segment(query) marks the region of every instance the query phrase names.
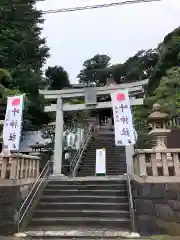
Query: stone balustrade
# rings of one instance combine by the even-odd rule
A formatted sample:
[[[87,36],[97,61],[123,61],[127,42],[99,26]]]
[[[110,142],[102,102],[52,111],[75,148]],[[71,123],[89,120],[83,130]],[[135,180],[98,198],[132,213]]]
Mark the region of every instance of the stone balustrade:
[[[7,179],[33,179],[39,176],[39,166],[40,158],[36,156],[27,155],[14,153],[15,154],[10,154],[1,153],[0,156],[0,180]]]
[[[169,118],[168,114],[161,111],[161,106],[158,104],[154,104],[152,111],[148,118],[148,119],[151,124],[152,128],[150,132],[149,131],[149,136],[153,136],[155,144],[152,149],[137,149],[133,157],[134,171],[135,176],[141,177],[141,181],[143,177],[147,183],[147,181],[152,182],[157,182],[162,181],[167,182],[171,181],[180,182],[180,148],[176,149],[177,148],[167,148],[167,136],[172,131],[168,127],[166,123]]]
[[[134,155],[134,174],[143,177],[147,176],[152,176],[156,177],[161,176],[166,176],[164,177],[173,176],[180,177],[180,149],[151,149],[137,149]]]

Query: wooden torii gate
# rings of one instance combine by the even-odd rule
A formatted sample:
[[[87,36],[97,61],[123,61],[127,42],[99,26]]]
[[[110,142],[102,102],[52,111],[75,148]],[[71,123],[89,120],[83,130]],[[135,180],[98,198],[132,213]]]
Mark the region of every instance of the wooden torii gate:
[[[111,101],[103,102],[97,102],[97,96],[108,95],[114,90],[128,89],[130,97],[131,105],[143,105],[143,97],[138,98],[139,94],[144,95],[144,86],[148,85],[148,80],[143,80],[137,82],[122,84],[117,84],[111,83],[103,87],[87,87],[74,89],[52,90],[40,90],[39,93],[43,95],[47,99],[52,100],[56,100],[56,104],[52,104],[45,107],[45,112],[55,112],[56,114],[55,138],[54,153],[53,176],[62,176],[62,162],[63,140],[63,112],[69,111],[92,110],[97,109],[112,108]],[[83,97],[86,103],[82,104],[75,104],[63,103],[63,99],[75,99],[79,97]],[[130,165],[132,165],[132,151],[133,145],[130,149],[126,149],[126,159],[128,159]]]

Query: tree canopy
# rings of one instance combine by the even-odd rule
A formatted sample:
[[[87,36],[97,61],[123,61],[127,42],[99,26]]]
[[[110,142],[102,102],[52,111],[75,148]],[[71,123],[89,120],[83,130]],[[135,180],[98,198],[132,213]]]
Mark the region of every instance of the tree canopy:
[[[28,101],[26,107],[26,117],[31,124],[35,126],[49,121],[49,117],[43,113],[43,98],[39,96],[38,90],[43,83],[42,73],[41,69],[47,58],[49,56],[48,49],[45,44],[45,40],[40,36],[41,32],[40,23],[43,23],[42,13],[35,8],[36,0],[31,0],[21,1],[17,0],[9,1],[5,0],[1,0],[0,5],[0,68],[7,70],[10,74],[12,78],[7,82],[3,77],[3,86],[12,91],[13,94],[16,91],[26,93]]]
[[[151,49],[147,51],[143,50],[139,51],[133,56],[128,59],[125,63],[121,64],[113,65],[109,67],[109,71],[113,77],[116,83],[129,82],[131,82],[145,79],[149,78],[155,65],[156,64],[158,59],[157,50],[155,49]]]
[[[46,80],[46,82],[48,89],[53,90],[59,90],[68,87],[70,87],[70,83],[68,73],[62,68],[64,67],[59,66],[55,66],[53,67],[48,67],[45,72]]]
[[[81,83],[87,85],[95,85],[97,86],[105,83],[108,75],[108,67],[110,63],[110,57],[106,55],[100,55],[98,54],[93,57],[85,61],[83,65],[83,69],[82,69],[77,77],[79,79],[79,83]]]
[[[159,85],[154,92],[153,95],[146,98],[145,103],[147,106],[152,107],[152,104],[156,102],[160,104],[163,110],[168,113],[171,117],[177,115],[179,111],[180,105],[180,67],[173,67],[167,71],[166,76],[162,77]]]
[[[158,55],[156,49],[151,49],[147,51],[142,50],[137,52],[134,56],[130,57],[125,63],[121,63],[114,65],[110,65],[111,58],[106,55],[96,55],[88,60],[84,61],[83,67],[78,76],[79,82],[89,85],[95,85],[97,86],[101,84],[105,86],[107,78],[111,76],[117,84],[124,82],[129,82],[141,80],[149,78],[151,75],[154,67],[158,60]]]
[[[157,49],[158,51],[158,60],[156,64],[153,69],[152,74],[151,73],[148,89],[148,94],[152,94],[155,89],[159,86],[160,80],[163,76],[166,76],[168,70],[172,68],[173,67],[179,67],[180,65],[180,27],[170,33],[165,37],[163,42],[160,44],[159,45]]]

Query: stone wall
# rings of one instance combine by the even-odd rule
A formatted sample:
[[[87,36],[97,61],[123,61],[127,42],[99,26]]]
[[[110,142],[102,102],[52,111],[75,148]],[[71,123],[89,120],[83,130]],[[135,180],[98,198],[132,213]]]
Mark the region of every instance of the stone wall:
[[[17,228],[18,224],[17,225],[18,217],[18,211],[23,201],[29,192],[32,186],[32,183],[24,186],[16,184],[12,185],[0,185],[0,234],[3,235],[9,235],[14,233],[17,232]]]
[[[133,181],[132,188],[135,212],[136,230],[142,234],[168,234],[176,236],[180,234],[180,183],[158,183],[154,184],[146,183],[140,183]]]
[[[6,234],[4,235],[11,234],[17,231],[17,217],[18,210],[20,206],[21,200],[20,187],[18,186],[0,186],[0,223],[1,235]]]

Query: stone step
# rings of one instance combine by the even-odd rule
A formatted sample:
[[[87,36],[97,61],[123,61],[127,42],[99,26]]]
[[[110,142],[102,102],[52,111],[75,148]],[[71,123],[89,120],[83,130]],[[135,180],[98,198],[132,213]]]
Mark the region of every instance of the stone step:
[[[84,171],[85,169],[87,170],[89,168],[95,168],[96,164],[96,161],[93,159],[90,160],[90,158],[87,162],[86,160],[86,163],[83,163],[83,159],[79,166],[82,167],[84,167]],[[114,165],[114,170],[117,165],[119,169],[120,168],[124,169],[126,167],[126,163],[122,163],[113,161],[113,162],[108,163],[107,161],[106,164],[106,168],[113,167]]]
[[[93,201],[93,203],[98,202],[104,203],[105,202],[111,203],[116,203],[127,202],[128,200],[126,196],[116,197],[118,196],[93,196],[87,195],[89,196],[83,195],[78,196],[78,194],[76,195],[62,196],[55,195],[57,196],[46,195],[42,196],[40,200],[42,203],[45,202],[54,202],[52,203],[59,202],[89,202]]]
[[[106,151],[106,156],[110,155],[109,156],[109,157],[114,156],[118,157],[118,159],[126,158],[125,157],[125,153],[119,153],[117,150],[117,152],[111,147],[110,146],[108,150],[107,148]],[[94,157],[92,158],[96,157],[96,149],[101,149],[97,147],[93,148],[91,150],[87,149],[84,153],[87,155],[85,156]],[[111,151],[110,149],[111,148]]]
[[[126,159],[124,154],[120,155],[118,153],[112,152],[108,152],[106,155],[106,161],[109,162],[115,161],[116,162],[124,162],[125,160]],[[88,157],[88,161],[89,159],[93,159],[95,162],[96,158],[96,152],[95,150],[92,152],[84,152],[82,156],[82,158],[84,158]]]
[[[116,146],[115,145],[114,141],[108,140],[107,141],[103,141],[95,142],[89,145],[86,149],[91,149],[89,148],[94,149],[97,147],[104,148],[108,148],[110,149],[109,150],[113,149],[119,152],[123,153],[124,151],[124,149],[120,149]],[[108,147],[112,147],[110,148]]]
[[[119,151],[113,147],[114,146],[108,145],[108,146],[103,144],[103,148],[107,149],[106,150],[106,154],[110,153],[117,154],[119,153],[120,156],[124,156],[125,154],[125,152],[123,151]],[[102,146],[101,146],[95,145],[97,146],[91,146],[91,148],[88,148],[84,151],[87,152],[89,154],[96,154],[96,149],[102,149]]]
[[[42,218],[51,217],[49,218],[56,217],[62,217],[60,218],[67,217],[89,217],[109,218],[129,218],[130,216],[129,212],[128,211],[118,210],[120,211],[114,210],[115,211],[111,210],[80,210],[82,211],[76,210],[56,210],[55,212],[51,210],[43,209],[45,210],[35,210],[33,214],[33,217]]]
[[[86,190],[82,190],[78,191],[78,196],[83,195],[91,194],[91,196],[95,196],[99,195],[104,196],[126,196],[127,194],[127,190],[116,190],[112,189],[114,190],[90,190],[92,191]],[[77,190],[75,189],[69,190],[50,189],[45,189],[44,192],[44,194],[49,195],[55,195],[64,196],[75,195],[77,194]]]
[[[124,170],[126,167],[126,165],[115,163],[113,164],[106,164],[106,169],[111,169],[109,170],[114,169],[118,170],[117,169],[116,168],[117,166],[119,171],[120,170]],[[86,171],[90,169],[95,169],[96,167],[95,166],[95,162],[93,166],[92,162],[91,164],[87,163],[86,166],[87,167],[82,170],[86,170]],[[83,167],[83,165],[80,165],[80,167]]]
[[[103,229],[93,228],[95,229],[87,228],[79,228],[81,229],[75,228],[69,228],[51,227],[50,231],[49,228],[47,231],[47,226],[43,227],[44,226],[38,227],[33,231],[30,227],[25,233],[26,235],[27,233],[27,239],[46,239],[50,240],[55,239],[82,239],[80,240],[96,239],[100,240],[105,239],[111,240],[112,239],[125,240],[129,239],[136,240],[134,239],[146,240],[150,238],[143,237],[138,239],[139,235],[137,233],[133,233],[127,230],[128,231],[122,231],[119,229]]]
[[[122,162],[120,161],[124,162],[125,158],[124,154],[122,155],[120,155],[117,153],[112,152],[114,153],[109,152],[111,153],[106,154],[106,161],[109,162],[113,161],[114,160],[118,162]],[[89,153],[85,153],[84,157],[83,155],[84,158],[88,156],[88,160],[90,158],[94,160],[96,160],[96,153],[95,151],[91,153],[87,152]],[[116,157],[115,159],[113,158]]]
[[[125,160],[118,160],[114,159],[111,161],[106,161],[107,168],[109,165],[113,166],[115,164],[119,166],[119,167],[123,166],[122,167],[126,166],[126,164]],[[94,158],[89,158],[89,156],[85,163],[86,167],[95,167],[96,160],[95,156]],[[80,164],[80,165],[84,165],[83,160]]]
[[[95,169],[90,169],[92,170],[86,171],[84,170],[79,173],[81,173],[81,177],[85,176],[83,177],[92,176],[96,176]],[[113,170],[114,171],[106,171],[107,173],[107,175],[117,176],[117,171]],[[123,173],[122,174],[126,171],[125,170],[121,170],[121,172],[119,170],[118,173]]]
[[[112,160],[119,161],[119,160],[124,161],[126,159],[124,155],[125,154],[120,155],[117,153],[113,152],[109,152],[107,153],[106,154],[106,161],[109,162],[114,161]],[[86,157],[96,160],[96,150],[89,152],[84,152],[83,158],[84,156],[84,158]]]
[[[50,226],[55,226],[60,225],[61,227],[64,226],[77,226],[86,227],[84,226],[93,227],[107,227],[111,228],[112,226],[117,227],[118,225],[120,229],[126,229],[130,227],[131,223],[130,218],[110,218],[90,217],[57,217],[47,218],[49,217],[43,218],[34,218],[33,216],[31,223],[31,228],[33,225],[38,226],[48,226],[50,230]]]
[[[83,210],[87,209],[92,210],[107,210],[105,209],[112,210],[123,210],[127,211],[129,210],[129,206],[128,202],[117,203],[113,203],[91,202],[42,202],[40,201],[37,206],[37,209],[49,209],[56,210],[54,209],[71,210]]]
[[[96,176],[95,169],[96,168],[92,168],[87,170],[83,169],[79,169],[78,173],[77,171],[77,176],[81,176],[81,177],[85,176],[83,177],[90,176]],[[106,176],[107,175],[117,176],[117,174],[123,174],[127,171],[125,167],[124,169],[119,169],[117,166],[115,169],[109,170],[107,168],[106,172]],[[82,176],[81,174],[82,172]],[[117,169],[119,170],[116,170]]]
[[[50,184],[52,185],[48,185],[46,189],[48,190],[49,189],[56,189],[63,190],[67,189],[71,190],[72,189],[76,189],[77,191],[80,190],[106,190],[110,189],[109,190],[113,189],[120,190],[126,189],[126,188],[125,184],[114,184],[110,185],[112,184],[94,185],[66,185]]]
[[[117,154],[118,152],[120,155],[124,155],[125,153],[125,151],[120,151],[114,146],[110,143],[111,144],[106,144],[102,143],[104,144],[96,144],[91,146],[84,151],[86,151],[90,153],[92,153],[96,152],[96,149],[102,149],[102,148],[106,149],[106,153],[112,152]]]
[[[115,156],[111,155],[110,158],[110,160],[107,160],[106,158],[106,163],[117,163],[121,165],[121,164],[126,165],[125,157],[121,158],[123,157],[119,158],[119,156]],[[88,157],[86,161],[86,164],[93,165],[95,164],[91,164],[97,161],[96,160],[96,155],[92,156],[94,157],[90,156],[86,155],[88,156],[83,157],[85,158]]]
[[[86,149],[84,150],[88,152],[88,153],[92,153],[96,152],[96,149],[102,149],[102,148],[106,149],[106,154],[110,152],[117,153],[115,154],[119,153],[121,155],[125,155],[125,151],[120,151],[117,149],[116,148],[116,147],[111,144],[102,144],[96,145],[98,144],[94,145],[93,145]]]
[[[114,148],[115,148],[120,152],[122,152],[126,149],[124,148],[120,148],[117,146],[115,146],[115,140],[113,139],[97,139],[99,140],[94,140],[86,147],[88,148],[90,147],[101,146],[102,149],[104,146],[108,146],[110,145]]]
[[[89,161],[91,160],[87,161],[85,162],[87,163],[83,163],[83,162],[78,166],[82,168],[84,169],[82,170],[95,169],[96,167],[96,161],[94,160]],[[106,162],[106,169],[110,168],[114,166],[114,169],[119,170],[122,170],[120,169],[124,170],[126,168],[126,164],[122,163],[114,162],[115,163],[110,163]],[[116,174],[119,175],[123,175],[120,173]],[[118,169],[117,168],[118,166]]]
[[[113,177],[114,173],[112,174],[111,172],[115,171],[116,173],[116,177],[117,175],[117,170],[116,169],[118,169],[118,173],[120,174],[124,174],[126,172],[125,168],[126,170],[126,167],[122,168],[121,166],[121,168],[117,166],[116,167],[116,168],[114,166],[114,170],[112,167],[112,169],[106,168],[106,175],[109,176],[107,175],[112,175]],[[95,167],[90,167],[86,169],[84,169],[84,168],[80,171],[84,173],[89,173],[93,174],[94,177],[96,175],[95,171]]]
[[[83,178],[83,179],[80,177],[72,178],[68,178],[65,180],[48,180],[48,186],[53,185],[60,185],[58,186],[67,185],[73,186],[72,185],[105,185],[118,184],[116,185],[122,184],[126,184],[126,179],[125,181],[124,176],[120,175],[115,178],[111,178],[111,176],[109,176],[105,178]]]
[[[80,174],[82,178],[83,177],[92,176],[96,176],[95,173],[95,171],[91,172],[81,172],[81,174],[80,173],[79,176]],[[113,177],[113,174],[115,176],[118,174],[115,172],[110,172],[109,175],[110,173]],[[77,176],[78,174],[77,172]]]
[[[97,144],[92,144],[92,145],[85,149],[85,151],[92,152],[93,152],[97,149],[101,149],[104,148],[106,149],[106,153],[107,153],[111,151],[112,152],[118,153],[118,152],[122,155],[124,155],[125,151],[124,153],[124,150],[120,150],[115,148],[117,147],[112,144],[114,143],[103,143],[105,142]]]
[[[37,239],[40,240],[38,239],[44,240],[42,239],[51,240],[57,239],[60,240],[58,239],[71,240],[90,240],[94,239],[99,240],[126,240],[130,238],[124,237],[126,238],[122,237],[104,236],[102,237],[104,238],[96,236],[93,235],[93,239],[91,236],[78,236],[80,237],[73,236],[73,238],[70,234],[70,236],[50,236],[52,237],[47,236],[43,236],[39,238],[39,236],[35,237],[26,237],[27,240]],[[132,238],[132,237],[129,239],[134,240],[138,240],[136,239],[143,240],[152,240],[149,238]],[[11,240],[11,239],[7,238],[9,239],[7,240]],[[12,240],[15,240],[13,238]],[[40,232],[42,232],[41,230]],[[175,240],[177,240],[176,238]]]

